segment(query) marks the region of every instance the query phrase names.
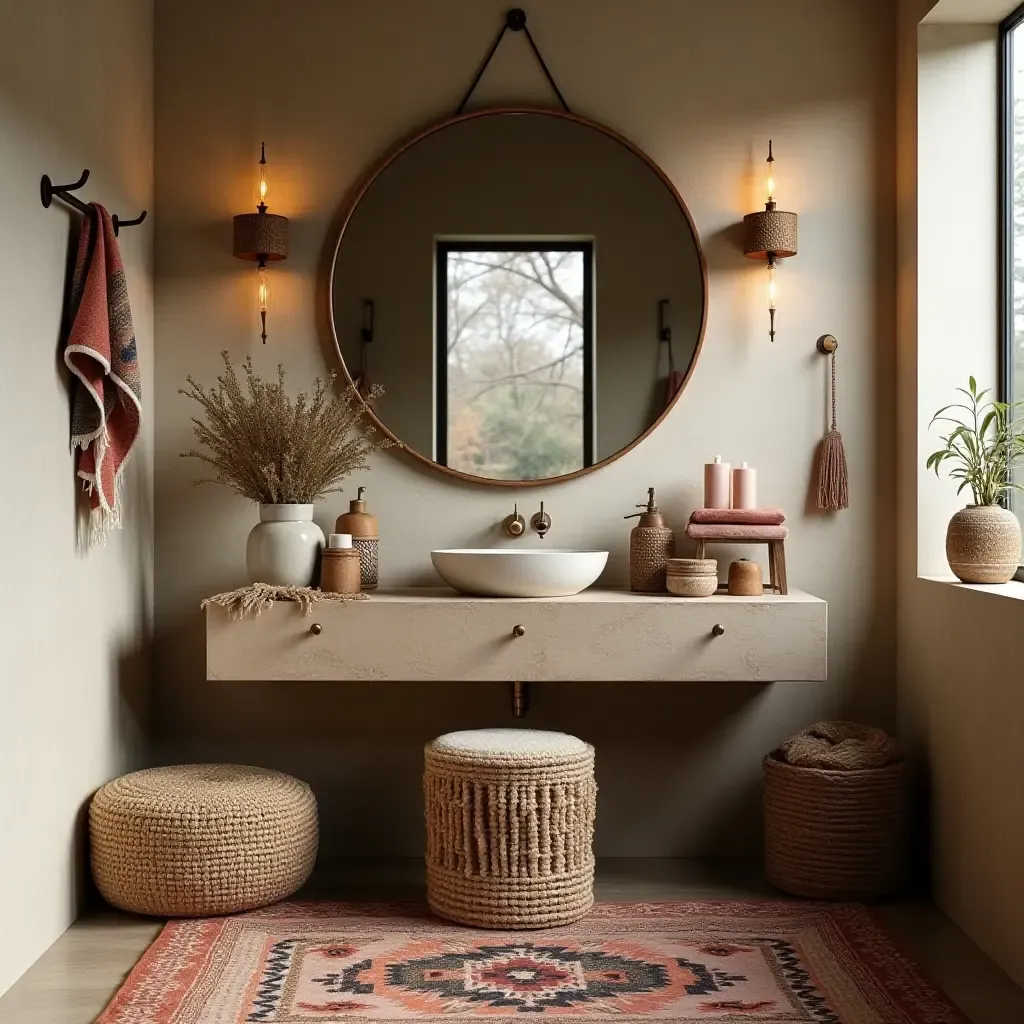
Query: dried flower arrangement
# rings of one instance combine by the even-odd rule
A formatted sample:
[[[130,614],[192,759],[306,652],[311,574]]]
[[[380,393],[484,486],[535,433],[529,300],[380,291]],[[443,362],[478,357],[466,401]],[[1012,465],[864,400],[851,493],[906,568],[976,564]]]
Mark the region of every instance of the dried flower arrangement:
[[[325,381],[316,377],[311,395],[303,391],[293,400],[284,390],[285,371],[279,364],[277,382],[263,380],[253,369],[251,357],[241,366],[246,379],[244,389],[226,350],[222,355],[227,372],[217,378],[217,385],[206,390],[189,375],[187,388],[178,392],[198,402],[205,414],[205,421],[193,417],[195,438],[212,454],[194,450],[182,453],[182,457],[199,459],[214,468],[214,476],[197,482],[218,482],[261,504],[311,504],[329,493],[341,490],[340,480],[358,470],[369,469],[368,456],[373,452],[395,444],[387,439],[373,444],[368,438],[376,429],[368,420],[367,404],[352,385],[341,396],[332,394],[335,373]],[[371,397],[378,397],[382,390],[375,387]]]

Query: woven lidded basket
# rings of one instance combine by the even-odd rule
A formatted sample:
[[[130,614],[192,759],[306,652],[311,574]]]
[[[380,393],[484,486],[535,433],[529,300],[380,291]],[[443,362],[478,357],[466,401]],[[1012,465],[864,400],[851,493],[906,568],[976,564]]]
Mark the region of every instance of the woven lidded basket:
[[[199,764],[150,769],[129,774],[104,785],[93,798],[89,811],[92,871],[100,893],[111,905],[137,913],[171,917],[228,914],[267,905],[290,896],[307,880],[314,866],[318,843],[317,805],[309,785],[283,773],[254,767]]]
[[[596,796],[593,747],[569,735],[530,730],[500,729],[448,734],[426,745],[424,789],[427,836],[426,858],[428,902],[437,915],[467,925],[516,929],[542,928],[570,923],[584,916],[593,904],[594,857],[592,851]]]
[[[900,890],[905,880],[907,853],[906,766],[902,759],[882,767],[851,770],[830,770],[790,765],[773,753],[764,758],[765,859],[768,878],[776,887],[795,895],[816,899],[859,900],[878,898]]]

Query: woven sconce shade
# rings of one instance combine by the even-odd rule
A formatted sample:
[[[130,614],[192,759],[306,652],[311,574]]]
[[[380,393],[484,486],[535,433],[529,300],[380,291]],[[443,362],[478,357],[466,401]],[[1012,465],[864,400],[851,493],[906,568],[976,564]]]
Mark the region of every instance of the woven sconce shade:
[[[288,218],[264,212],[238,215],[234,217],[234,238],[233,253],[238,258],[252,260],[278,261],[287,258],[289,249],[288,238]]]
[[[750,258],[768,259],[769,254],[777,258],[795,256],[798,250],[797,214],[770,208],[744,216],[744,254]]]

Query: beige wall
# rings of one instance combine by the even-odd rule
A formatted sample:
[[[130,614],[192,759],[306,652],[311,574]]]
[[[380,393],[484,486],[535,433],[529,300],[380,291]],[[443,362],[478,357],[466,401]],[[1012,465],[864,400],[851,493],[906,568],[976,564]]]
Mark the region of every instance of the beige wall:
[[[996,204],[996,34],[994,25],[918,24],[933,5],[927,0],[902,0],[899,10],[898,57],[898,402],[897,461],[899,482],[898,668],[901,733],[917,759],[925,817],[921,839],[931,844],[934,895],[940,906],[1019,982],[1024,983],[1024,879],[1020,867],[1024,859],[1024,718],[1020,666],[1024,653],[1020,624],[1024,606],[1019,600],[918,578],[918,573],[948,573],[943,554],[944,524],[961,503],[948,480],[938,481],[923,469],[925,453],[937,447],[927,419],[972,372],[987,385],[995,379],[997,343]],[[949,253],[944,240],[956,236],[963,252]]]
[[[144,378],[144,431],[125,484],[126,525],[103,549],[79,555],[75,545],[76,487],[69,445],[69,399],[58,348],[70,214],[57,203],[46,211],[39,202],[39,177],[46,171],[58,182],[76,179],[84,166],[93,172],[84,195],[129,218],[152,204],[152,5],[141,0],[91,0],[86,4],[41,4],[0,0],[0,193],[4,200],[3,244],[0,251],[3,310],[0,316],[0,358],[5,386],[3,513],[0,546],[3,587],[0,650],[0,993],[74,920],[82,890],[82,808],[94,789],[136,759],[140,736],[139,699],[145,681],[152,598],[152,523],[151,500],[153,382],[151,224],[124,231],[121,240]]]
[[[702,463],[716,454],[760,467],[762,500],[784,505],[791,515],[790,580],[830,601],[830,683],[816,684],[603,685],[538,687],[528,725],[572,730],[597,743],[601,795],[597,844],[600,854],[686,854],[753,849],[758,842],[760,757],[781,736],[826,713],[887,722],[893,714],[893,122],[893,18],[888,1],[655,0],[629,5],[605,0],[553,0],[531,15],[534,34],[572,107],[619,130],[650,153],[676,184],[696,219],[711,269],[708,337],[689,389],[661,428],[628,456],[585,480],[516,493],[450,483],[386,453],[364,480],[381,521],[384,583],[429,582],[431,547],[494,542],[514,495],[528,515],[542,498],[554,521],[550,544],[610,547],[609,581],[625,579],[629,526],[620,519],[652,486],[678,526],[699,499]],[[331,367],[326,271],[343,197],[365,167],[400,136],[454,110],[499,22],[505,5],[492,0],[433,4],[175,0],[157,6],[158,377],[157,506],[158,757],[235,759],[283,767],[311,780],[322,802],[325,854],[421,852],[420,743],[446,728],[512,723],[502,685],[238,684],[205,682],[201,597],[242,582],[244,541],[256,509],[221,487],[193,488],[197,468],[176,455],[191,444],[188,404],[176,392],[187,372],[211,383],[222,347],[268,371],[282,359],[294,386]],[[270,209],[292,218],[292,257],[272,270],[275,300],[268,345],[259,345],[253,298],[255,273],[231,257],[231,215],[251,207],[256,153],[266,138],[275,183]],[[760,168],[769,136],[775,140],[782,206],[801,213],[801,254],[783,267],[777,342],[769,344],[763,267],[743,259],[738,227],[743,214],[760,207]],[[826,422],[827,367],[813,344],[827,330],[839,336],[839,412],[851,468],[852,509],[828,518],[807,512],[811,470]],[[523,39],[506,41],[481,87],[480,101],[551,101]],[[252,60],[273,39],[274,74],[260,84]],[[317,515],[324,527],[343,509],[348,493],[323,503]],[[770,88],[765,79],[767,37],[772,38]]]

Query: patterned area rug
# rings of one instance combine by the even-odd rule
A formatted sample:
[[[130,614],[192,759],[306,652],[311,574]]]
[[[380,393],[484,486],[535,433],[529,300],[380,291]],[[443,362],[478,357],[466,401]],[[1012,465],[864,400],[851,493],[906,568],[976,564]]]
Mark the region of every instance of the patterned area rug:
[[[300,1024],[344,1022],[526,1021],[554,1017],[631,1022],[761,1022],[765,1024],[966,1024],[966,1020],[892,945],[873,914],[861,907],[777,902],[599,904],[577,925],[537,932],[489,932],[446,925],[416,907],[386,904],[286,904],[234,917],[169,923],[96,1024]]]

